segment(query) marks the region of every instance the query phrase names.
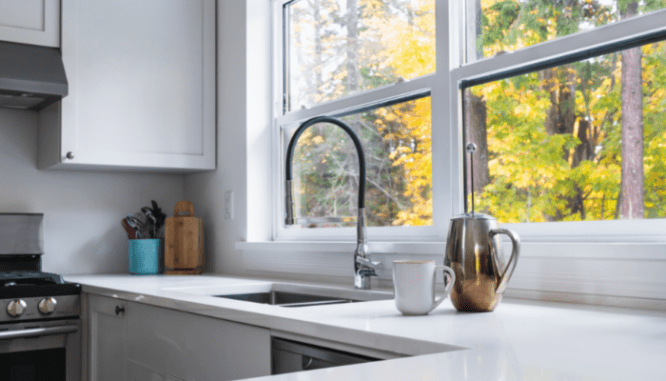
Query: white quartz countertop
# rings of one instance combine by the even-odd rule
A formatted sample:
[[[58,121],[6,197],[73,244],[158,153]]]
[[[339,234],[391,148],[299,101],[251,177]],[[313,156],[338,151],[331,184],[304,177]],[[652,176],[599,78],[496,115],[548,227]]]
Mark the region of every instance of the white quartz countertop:
[[[277,332],[291,333],[410,356],[386,361],[265,377],[255,379],[269,381],[360,380],[582,380],[666,380],[666,313],[552,303],[505,300],[491,313],[458,313],[447,300],[427,316],[403,317],[395,307],[393,300],[296,308],[285,308],[209,296],[272,282],[266,280],[213,275],[177,276],[88,275],[65,277],[67,281],[82,283],[85,292],[194,313],[267,328]]]

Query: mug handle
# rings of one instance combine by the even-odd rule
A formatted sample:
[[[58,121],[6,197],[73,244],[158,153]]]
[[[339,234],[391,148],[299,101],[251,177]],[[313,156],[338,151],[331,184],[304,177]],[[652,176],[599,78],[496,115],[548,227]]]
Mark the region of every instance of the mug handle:
[[[436,308],[449,295],[455,282],[455,273],[450,267],[446,266],[436,266],[434,271],[437,272],[437,270],[442,269],[444,273],[444,276],[449,275],[449,281],[446,287],[445,286],[445,291],[444,295],[434,302],[432,309]]]
[[[506,287],[508,282],[512,275],[515,269],[519,255],[520,249],[520,238],[518,234],[514,231],[509,229],[492,229],[489,234],[491,239],[498,234],[505,234],[511,239],[512,243],[512,253],[508,263],[504,272],[501,276],[500,281],[496,289],[496,294],[502,293]]]

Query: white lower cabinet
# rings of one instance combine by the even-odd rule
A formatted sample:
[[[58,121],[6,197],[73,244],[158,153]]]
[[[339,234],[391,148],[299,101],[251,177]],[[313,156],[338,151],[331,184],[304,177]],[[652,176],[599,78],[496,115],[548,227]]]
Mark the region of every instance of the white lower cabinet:
[[[127,337],[127,326],[125,313],[127,302],[111,298],[95,296],[90,295],[88,299],[88,325],[87,329],[89,349],[88,358],[88,369],[91,381],[112,381],[125,380],[126,374],[125,364]]]
[[[91,381],[103,380],[154,381],[186,381],[230,380],[270,375],[271,370],[270,347],[270,330],[178,311],[131,302],[122,302],[116,299],[93,295],[89,295],[90,304],[89,357],[89,372]],[[116,307],[122,308],[126,309],[115,315]]]

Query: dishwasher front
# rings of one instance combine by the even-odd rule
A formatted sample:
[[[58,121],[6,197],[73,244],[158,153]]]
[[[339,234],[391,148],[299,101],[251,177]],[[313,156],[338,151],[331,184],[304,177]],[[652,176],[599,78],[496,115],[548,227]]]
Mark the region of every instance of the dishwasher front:
[[[319,369],[345,365],[357,364],[374,361],[380,361],[381,359],[340,351],[284,339],[272,337],[272,374],[281,374],[309,370]]]

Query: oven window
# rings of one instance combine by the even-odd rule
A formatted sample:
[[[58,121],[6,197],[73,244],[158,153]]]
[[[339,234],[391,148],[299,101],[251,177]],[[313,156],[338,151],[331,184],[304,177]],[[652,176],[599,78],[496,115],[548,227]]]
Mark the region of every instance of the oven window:
[[[30,351],[0,354],[0,362],[3,366],[2,373],[8,372],[9,376],[9,381],[66,381],[66,357],[64,348]]]

